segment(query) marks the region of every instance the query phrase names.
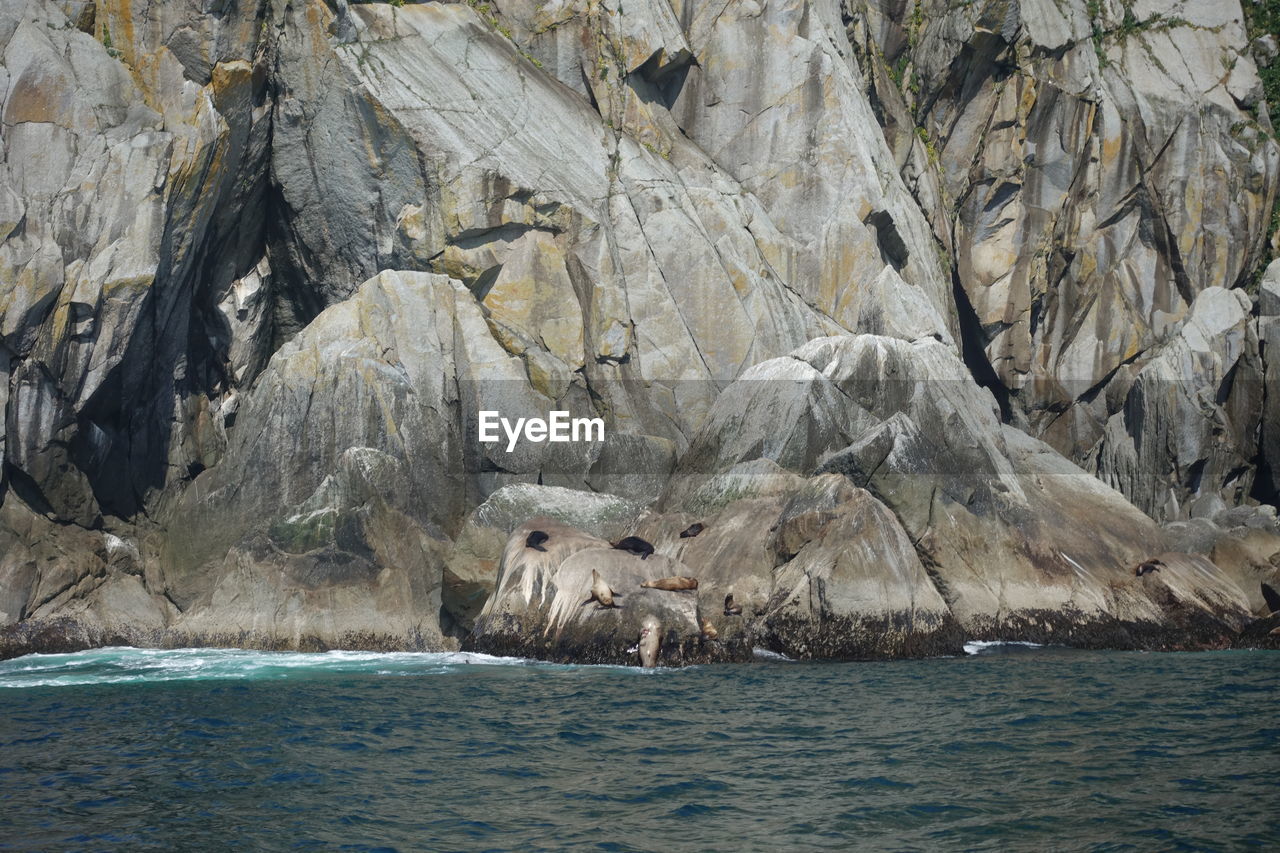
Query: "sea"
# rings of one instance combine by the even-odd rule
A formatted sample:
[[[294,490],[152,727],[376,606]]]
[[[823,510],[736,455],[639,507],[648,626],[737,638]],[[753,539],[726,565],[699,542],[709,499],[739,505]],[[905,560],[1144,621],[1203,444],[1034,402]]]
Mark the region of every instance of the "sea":
[[[962,657],[887,662],[797,663],[761,652],[756,663],[665,669],[559,665],[470,654],[279,653],[210,649],[158,650],[114,648],[0,661],[0,850],[698,851],[916,850],[1280,850],[1280,652],[1238,650],[1200,653],[1100,652],[973,642]]]

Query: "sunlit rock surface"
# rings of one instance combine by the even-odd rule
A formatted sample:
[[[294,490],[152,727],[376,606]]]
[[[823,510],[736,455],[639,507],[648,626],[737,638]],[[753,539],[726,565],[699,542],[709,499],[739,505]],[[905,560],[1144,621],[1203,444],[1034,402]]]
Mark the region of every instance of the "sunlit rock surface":
[[[1234,642],[1277,562],[1272,505],[1280,488],[1280,294],[1273,228],[1280,160],[1255,48],[1238,1],[843,0],[417,3],[14,0],[0,8],[0,623],[0,654],[111,642],[438,649],[491,636],[501,613],[510,651],[623,662],[646,613],[564,609],[510,592],[533,578],[573,592],[587,561],[637,583],[656,565],[701,577],[698,593],[632,593],[659,608],[666,663],[742,657],[753,643],[801,657],[868,657],[953,651],[961,635],[1168,648]],[[604,443],[493,445],[475,439],[480,409],[520,418],[562,409],[606,422]],[[512,536],[541,515],[598,544],[634,532],[658,547],[650,561],[605,552],[569,565],[511,553]],[[1164,552],[1167,568],[1137,579],[1133,565]],[[729,591],[745,611],[722,614]]]

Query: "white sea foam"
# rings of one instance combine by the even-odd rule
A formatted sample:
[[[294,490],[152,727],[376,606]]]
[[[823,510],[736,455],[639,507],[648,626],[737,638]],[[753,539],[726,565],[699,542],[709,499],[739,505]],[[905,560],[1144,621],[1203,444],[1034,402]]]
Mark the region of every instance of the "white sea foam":
[[[963,649],[966,654],[975,655],[991,649],[997,649],[1001,647],[1016,647],[1039,648],[1044,647],[1040,644],[1023,641],[975,641],[964,642]]]
[[[551,666],[522,658],[507,658],[468,652],[389,652],[331,651],[322,653],[270,652],[236,649],[194,648],[164,650],[123,647],[107,647],[68,654],[32,654],[0,663],[0,688],[11,688],[215,679],[283,678],[317,673],[372,673],[384,675],[428,675],[454,672],[473,666]]]

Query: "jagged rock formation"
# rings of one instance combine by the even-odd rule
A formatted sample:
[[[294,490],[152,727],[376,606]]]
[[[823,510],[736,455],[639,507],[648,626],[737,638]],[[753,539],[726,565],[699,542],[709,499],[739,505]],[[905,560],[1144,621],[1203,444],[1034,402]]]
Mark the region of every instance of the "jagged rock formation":
[[[1179,337],[1195,348],[1204,324],[1195,307],[1218,313],[1213,323],[1233,326],[1232,339],[1250,335],[1248,300],[1235,312],[1220,300],[1199,301],[1209,289],[1244,287],[1267,254],[1280,158],[1240,6],[1179,0],[948,2],[867,2],[867,15],[850,22],[851,39],[872,69],[871,86],[907,175],[924,172],[925,191],[916,193],[937,230],[950,236],[959,291],[972,310],[970,331],[1013,422],[1117,487],[1143,510],[1162,520],[1186,518],[1196,498],[1215,495],[1233,506],[1251,495],[1263,394],[1255,343],[1212,343],[1213,354],[1188,360]],[[1162,398],[1163,436],[1139,436],[1152,397]]]
[[[862,336],[816,340],[786,358],[759,364],[724,392],[674,482],[670,500],[678,504],[698,482],[700,471],[726,472],[762,456],[793,472],[833,472],[864,488],[893,513],[929,571],[929,577],[954,616],[972,636],[1035,635],[1052,640],[1071,640],[1078,634],[1143,631],[1169,621],[1160,613],[1174,602],[1232,620],[1248,612],[1239,591],[1219,573],[1163,577],[1157,593],[1134,582],[1133,566],[1165,548],[1157,526],[1119,496],[1036,440],[998,421],[994,400],[965,378],[960,359],[937,342]],[[732,423],[743,411],[773,420],[770,442],[753,446],[740,437],[762,434],[749,424]],[[740,399],[762,394],[773,398],[767,403]]]
[[[1280,404],[1280,359],[1280,259],[1272,261],[1261,278],[1258,302],[1260,315],[1258,336],[1262,345],[1264,389],[1259,448],[1259,470],[1260,492],[1271,496],[1272,506],[1280,494]]]
[[[692,606],[662,611],[664,661],[736,658],[753,642],[806,656],[873,656],[953,651],[962,635],[1156,647],[1232,641],[1280,560],[1273,515],[1247,508],[1280,492],[1279,265],[1253,278],[1267,256],[1280,159],[1256,65],[1275,58],[1247,38],[1237,3],[864,0],[414,3],[19,0],[0,9],[0,398],[5,410],[0,515],[0,653],[108,642],[440,648],[461,641],[523,653],[622,661],[645,614],[562,610],[588,562],[639,580],[626,560],[589,557],[603,540],[634,531],[656,543],[671,573],[704,578]],[[478,410],[520,418],[559,409],[606,421],[605,443],[503,447],[475,441]],[[524,554],[510,544],[535,516],[553,516],[586,556]],[[723,626],[713,611],[730,587],[748,610]],[[1159,578],[1133,578],[1133,562],[1172,551]],[[633,600],[661,609],[671,594],[646,591]],[[708,531],[683,541],[676,533],[700,518]],[[720,639],[700,637],[709,612]]]

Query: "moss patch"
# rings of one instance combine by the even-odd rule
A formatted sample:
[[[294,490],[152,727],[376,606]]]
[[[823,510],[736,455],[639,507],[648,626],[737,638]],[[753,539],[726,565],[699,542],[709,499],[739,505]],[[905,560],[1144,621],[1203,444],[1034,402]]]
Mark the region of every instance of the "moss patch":
[[[268,534],[273,543],[282,550],[296,554],[303,554],[331,544],[334,540],[337,511],[332,509],[326,509],[295,516],[275,522],[270,528]]]

